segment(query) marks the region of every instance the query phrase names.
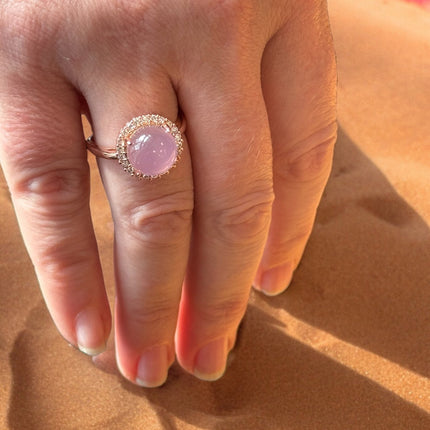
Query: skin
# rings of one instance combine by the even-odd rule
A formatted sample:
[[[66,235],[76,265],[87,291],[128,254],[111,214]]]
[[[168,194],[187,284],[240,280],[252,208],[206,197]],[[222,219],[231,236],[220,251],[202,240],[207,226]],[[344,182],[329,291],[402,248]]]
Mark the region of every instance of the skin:
[[[271,296],[285,291],[302,256],[330,170],[336,133],[336,68],[326,2],[282,0],[140,0],[135,2],[90,0],[40,2],[36,0],[5,0],[0,3],[0,158],[23,235],[47,305],[58,330],[67,341],[94,355],[102,351],[111,329],[111,319],[89,209],[89,171],[80,114],[89,116],[99,147],[113,148],[119,131],[132,117],[155,112],[175,121],[180,107],[187,122],[185,148],[178,166],[167,175],[151,182],[139,181],[125,173],[117,162],[99,158],[99,168],[112,210],[115,232],[115,266],[116,270],[115,331],[117,362],[121,373],[132,382],[149,387],[162,385],[175,355],[182,368],[202,379],[215,380],[222,376],[229,350],[234,346],[237,328],[244,314],[251,285]]]

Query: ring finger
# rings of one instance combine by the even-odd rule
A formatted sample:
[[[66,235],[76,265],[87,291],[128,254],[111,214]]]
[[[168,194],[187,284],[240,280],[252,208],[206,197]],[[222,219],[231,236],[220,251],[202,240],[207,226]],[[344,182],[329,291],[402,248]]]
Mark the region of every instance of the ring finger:
[[[118,164],[111,160],[99,159],[99,167],[110,204],[115,227],[115,262],[117,293],[115,309],[115,331],[117,360],[120,371],[125,377],[142,386],[159,386],[166,380],[168,368],[174,360],[174,335],[183,279],[188,257],[193,205],[193,185],[190,158],[185,138],[184,147],[179,163],[170,173],[152,181],[132,177]],[[106,92],[101,86],[92,90],[87,96],[93,122],[94,133],[99,147],[106,149],[114,146],[119,130],[132,118],[147,113],[156,113],[173,121],[177,118],[178,112],[176,96],[168,78],[158,75],[156,79],[147,78],[142,81],[126,82],[114,92]],[[105,109],[106,106],[118,105],[116,100],[121,100],[121,104],[115,109]]]

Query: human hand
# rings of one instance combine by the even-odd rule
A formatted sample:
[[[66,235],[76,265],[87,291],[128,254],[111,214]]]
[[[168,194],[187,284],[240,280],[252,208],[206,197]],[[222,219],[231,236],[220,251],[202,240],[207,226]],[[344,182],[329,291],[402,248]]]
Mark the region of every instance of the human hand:
[[[223,374],[228,353],[234,345],[237,327],[244,314],[251,284],[271,296],[285,290],[301,257],[313,225],[316,209],[329,174],[336,132],[335,91],[335,62],[326,6],[320,1],[254,0],[77,1],[49,1],[42,8],[37,0],[9,1],[0,4],[0,157],[23,235],[52,318],[65,339],[91,355],[102,351],[111,328],[111,319],[89,209],[89,171],[80,114],[88,114],[100,148],[113,148],[119,131],[132,117],[155,112],[175,122],[180,110],[186,119],[185,144],[181,160],[170,174],[150,182],[130,177],[117,162],[99,158],[99,168],[111,207],[115,231],[115,265],[116,271],[115,334],[118,368],[126,378],[142,386],[158,386],[164,382],[175,355],[184,369],[203,379],[215,380]]]

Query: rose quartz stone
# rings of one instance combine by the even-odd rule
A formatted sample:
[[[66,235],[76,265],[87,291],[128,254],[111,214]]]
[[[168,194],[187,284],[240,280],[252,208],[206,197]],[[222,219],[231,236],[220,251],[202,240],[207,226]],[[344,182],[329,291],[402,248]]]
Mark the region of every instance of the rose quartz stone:
[[[153,126],[139,128],[130,138],[130,143],[127,148],[127,155],[130,163],[133,167],[144,175],[155,176],[165,173],[174,165],[177,157],[177,148],[175,138],[161,127]]]

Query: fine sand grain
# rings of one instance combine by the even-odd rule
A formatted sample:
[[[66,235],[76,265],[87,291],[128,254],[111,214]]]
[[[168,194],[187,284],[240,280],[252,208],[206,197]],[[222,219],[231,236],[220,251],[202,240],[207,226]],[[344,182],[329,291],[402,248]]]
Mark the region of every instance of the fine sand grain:
[[[5,182],[0,179],[0,428],[17,430],[108,429],[173,429],[260,430],[430,429],[430,13],[416,5],[395,0],[329,0],[339,64],[339,134],[332,175],[319,210],[315,228],[301,264],[288,291],[280,297],[269,299],[253,292],[238,343],[224,378],[214,383],[200,382],[174,365],[166,385],[158,389],[146,390],[131,385],[117,374],[111,349],[95,362],[67,345],[57,333],[44,306],[31,265],[22,243]],[[112,225],[104,195],[92,160],[94,217],[108,287],[112,293]]]

